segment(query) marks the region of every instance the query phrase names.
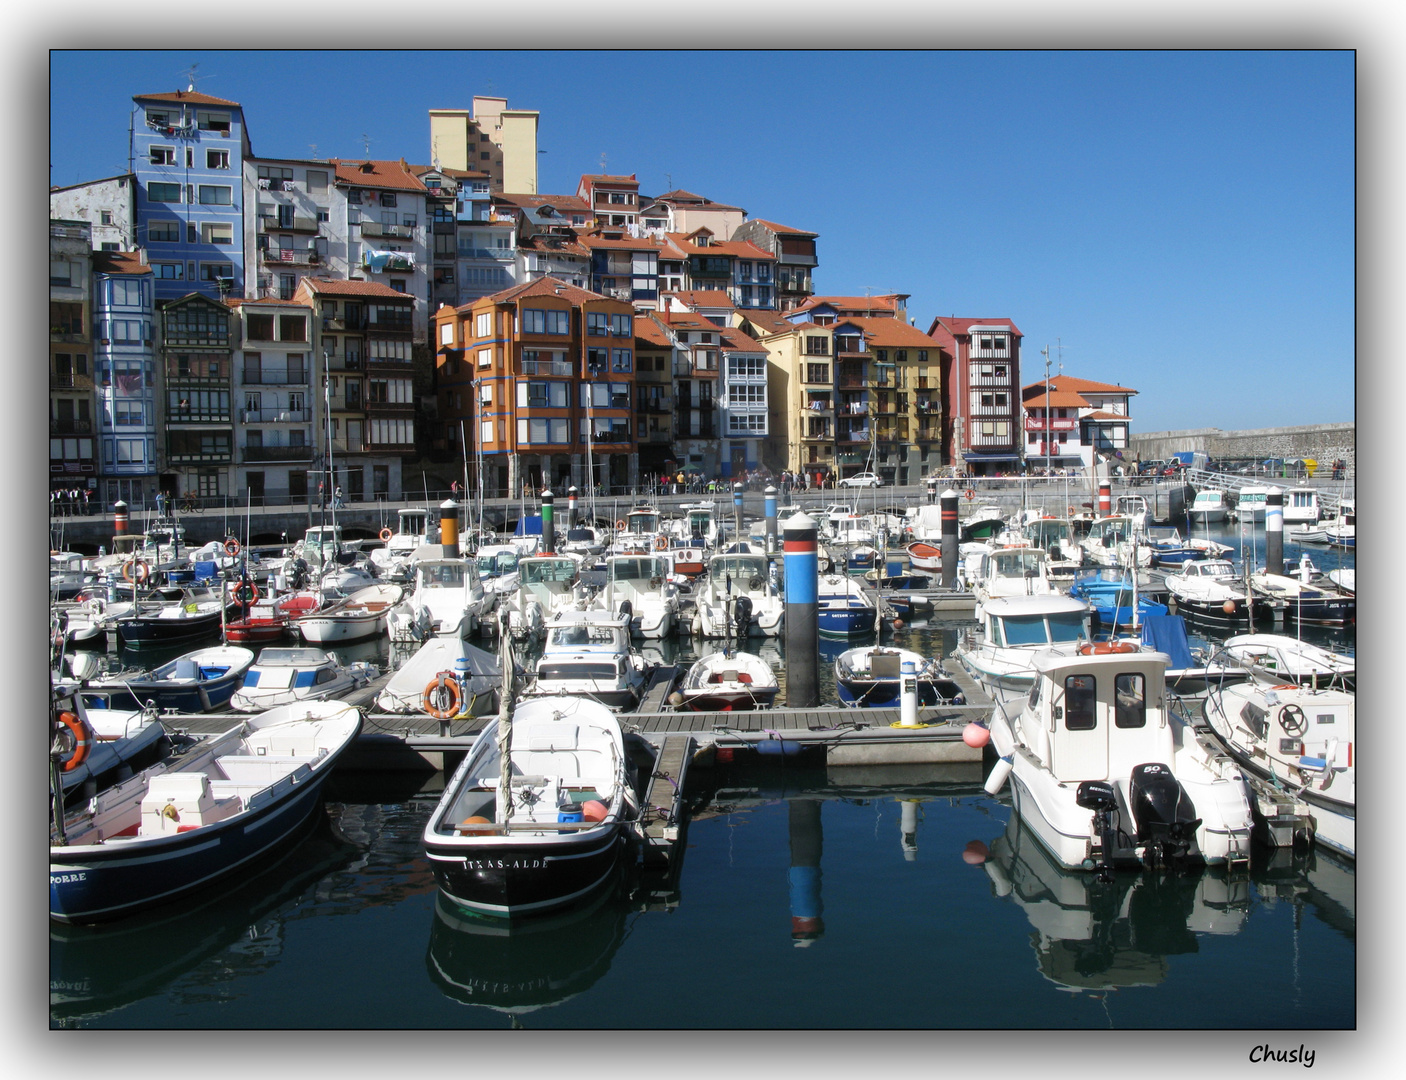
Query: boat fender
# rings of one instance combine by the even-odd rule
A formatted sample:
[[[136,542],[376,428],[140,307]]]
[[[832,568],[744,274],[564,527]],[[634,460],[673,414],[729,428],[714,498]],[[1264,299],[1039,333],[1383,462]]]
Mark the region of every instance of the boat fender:
[[[1138,652],[1138,647],[1135,643],[1128,641],[1102,641],[1098,642],[1086,642],[1080,645],[1078,651],[1080,656],[1095,655],[1120,654],[1129,654]]]
[[[580,808],[581,818],[584,822],[601,822],[605,820],[608,814],[608,808],[604,803],[598,800],[589,800],[582,803]]]
[[[1013,756],[1003,756],[997,760],[983,786],[987,794],[994,796],[1002,789],[1013,767]]]
[[[385,527],[380,530],[379,537],[383,542],[390,540],[393,534],[391,528]]]
[[[449,671],[440,671],[426,686],[423,693],[423,707],[430,716],[442,720],[450,719],[458,714],[462,700],[462,693],[458,682],[453,673]]]
[[[75,770],[85,761],[91,748],[92,738],[90,728],[72,712],[64,712],[59,715],[59,723],[70,732],[74,741],[74,747],[67,759],[63,761],[63,772],[69,772]]]
[[[133,559],[123,564],[122,575],[127,582],[140,585],[145,584],[149,576],[149,567],[145,562],[139,559]]]
[[[963,741],[967,746],[975,748],[984,748],[990,740],[991,736],[990,729],[979,723],[973,722],[966,725],[963,731]]]
[[[983,841],[975,840],[967,843],[963,851],[963,861],[969,865],[981,865],[986,862],[990,854],[989,848]]]
[[[241,546],[236,538],[230,537],[223,543],[223,549],[229,556],[234,557],[238,556],[241,550]]]

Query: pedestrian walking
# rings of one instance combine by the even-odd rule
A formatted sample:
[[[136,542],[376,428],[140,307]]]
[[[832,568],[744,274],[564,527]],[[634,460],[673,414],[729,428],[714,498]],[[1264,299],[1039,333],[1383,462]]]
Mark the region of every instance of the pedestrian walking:
[[[344,509],[343,493],[341,488],[338,484],[334,491],[334,509]]]

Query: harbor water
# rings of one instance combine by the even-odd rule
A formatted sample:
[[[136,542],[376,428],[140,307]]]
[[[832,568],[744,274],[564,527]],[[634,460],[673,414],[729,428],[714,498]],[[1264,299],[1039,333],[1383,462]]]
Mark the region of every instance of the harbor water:
[[[584,907],[506,927],[443,906],[421,847],[421,832],[444,786],[445,774],[340,772],[328,784],[325,811],[295,847],[258,871],[179,906],[101,927],[50,926],[50,1020],[53,1027],[100,1029],[702,1029],[1345,1029],[1357,1024],[1356,869],[1318,852],[1258,851],[1248,872],[1118,873],[1111,884],[1056,868],[1012,813],[1008,797],[985,795],[981,765],[834,767],[790,761],[765,767],[740,761],[700,775],[680,863],[669,875],[632,870]],[[919,620],[884,638],[929,655],[949,655],[967,620]],[[1305,628],[1305,640],[1353,653],[1355,632]],[[668,640],[655,646],[662,661],[688,662],[700,644]],[[386,661],[385,642],[342,649],[344,658]],[[1308,548],[1321,570],[1353,565],[1353,556]],[[752,641],[785,675],[784,643]],[[822,699],[833,702],[833,676],[822,662]],[[826,660],[859,641],[821,643]],[[1238,544],[1234,525],[1213,531],[1211,537]],[[1286,561],[1298,561],[1299,548],[1286,543]]]

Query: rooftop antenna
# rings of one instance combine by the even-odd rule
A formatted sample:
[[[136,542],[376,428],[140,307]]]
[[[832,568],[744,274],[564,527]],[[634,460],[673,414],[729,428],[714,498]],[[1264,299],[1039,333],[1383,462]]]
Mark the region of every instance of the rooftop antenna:
[[[667,186],[667,190],[671,191],[673,190],[672,179],[672,173],[666,173]]]
[[[600,170],[601,174],[605,174],[606,168],[607,157],[605,152],[602,152],[600,159]]]
[[[187,81],[187,92],[194,92],[197,78],[196,71],[198,64],[193,63],[185,73]]]
[[[308,144],[312,158],[316,159],[317,144]]]
[[[369,147],[372,140],[367,134],[362,133],[360,137],[363,142],[365,150],[365,156],[369,161]]]

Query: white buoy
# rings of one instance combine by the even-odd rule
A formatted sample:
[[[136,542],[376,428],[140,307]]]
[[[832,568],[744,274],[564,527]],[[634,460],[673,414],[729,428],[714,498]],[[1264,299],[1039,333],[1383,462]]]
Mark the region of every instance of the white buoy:
[[[1013,767],[1013,759],[1009,757],[1001,757],[996,762],[984,785],[984,790],[990,795],[996,795],[1004,785]]]
[[[918,699],[916,665],[912,660],[903,660],[900,678],[900,727],[918,727]]]

